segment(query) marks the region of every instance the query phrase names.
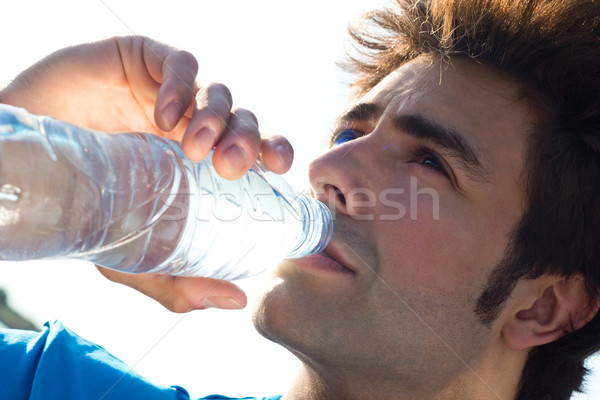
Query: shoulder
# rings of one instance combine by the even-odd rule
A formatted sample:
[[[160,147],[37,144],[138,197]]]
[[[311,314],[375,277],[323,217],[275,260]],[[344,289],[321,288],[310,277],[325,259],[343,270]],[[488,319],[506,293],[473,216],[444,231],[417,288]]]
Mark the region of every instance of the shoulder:
[[[9,330],[0,330],[0,356],[3,361],[0,366],[0,381],[11,384],[3,384],[0,388],[0,398],[15,400],[25,399],[29,400],[102,399],[186,400],[190,398],[183,388],[156,386],[138,374],[134,370],[99,346],[82,338],[67,328],[61,323],[56,321],[45,324],[40,332]]]
[[[251,397],[237,398],[228,397],[220,395],[212,395],[205,397],[198,399],[199,400],[280,400],[282,396],[282,395],[271,396],[267,397]]]

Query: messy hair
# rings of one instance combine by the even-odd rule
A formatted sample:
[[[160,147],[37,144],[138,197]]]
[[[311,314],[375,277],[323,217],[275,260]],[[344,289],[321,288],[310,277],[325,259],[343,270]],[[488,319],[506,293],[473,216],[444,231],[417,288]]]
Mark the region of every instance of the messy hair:
[[[354,46],[346,66],[354,75],[353,87],[357,95],[364,94],[401,65],[420,56],[433,54],[446,62],[458,57],[469,58],[492,67],[518,80],[525,96],[543,117],[527,140],[524,174],[525,210],[513,234],[503,262],[495,269],[477,303],[475,311],[484,325],[490,325],[520,279],[535,279],[547,273],[569,278],[577,275],[583,277],[590,302],[596,302],[600,291],[600,2],[590,0],[396,0],[392,7],[367,14],[363,23],[349,28]],[[569,399],[573,391],[580,391],[585,373],[584,359],[600,349],[600,318],[598,314],[587,324],[575,332],[568,330],[559,340],[533,349],[524,368],[517,399]]]

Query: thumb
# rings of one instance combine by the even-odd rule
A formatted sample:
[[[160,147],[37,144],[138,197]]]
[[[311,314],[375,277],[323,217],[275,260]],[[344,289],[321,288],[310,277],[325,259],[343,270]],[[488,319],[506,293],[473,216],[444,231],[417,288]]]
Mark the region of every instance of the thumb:
[[[98,270],[109,280],[126,285],[154,299],[172,312],[181,313],[209,308],[232,309],[240,309],[246,307],[247,299],[242,289],[230,282],[211,278],[174,276],[153,274],[132,274],[110,270],[97,266]]]

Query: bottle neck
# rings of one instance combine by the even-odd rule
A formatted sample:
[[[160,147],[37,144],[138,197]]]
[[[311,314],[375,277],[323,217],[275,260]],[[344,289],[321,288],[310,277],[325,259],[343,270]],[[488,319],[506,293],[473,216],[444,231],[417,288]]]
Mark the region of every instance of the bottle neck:
[[[287,258],[300,258],[323,251],[328,244],[332,236],[333,230],[333,219],[330,211],[325,204],[300,192],[295,199],[294,206],[298,212],[302,222],[302,233],[299,238],[298,244],[287,256]]]

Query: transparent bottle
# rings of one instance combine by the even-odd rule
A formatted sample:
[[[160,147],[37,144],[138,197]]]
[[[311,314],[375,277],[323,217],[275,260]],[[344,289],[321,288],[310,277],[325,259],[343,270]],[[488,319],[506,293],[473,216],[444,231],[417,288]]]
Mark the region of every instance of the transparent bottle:
[[[325,205],[303,194],[294,195],[281,178],[277,189],[267,182],[258,164],[239,180],[229,181],[220,177],[213,168],[212,155],[199,163],[192,163],[184,156],[178,143],[150,134],[133,133],[109,134],[87,130],[52,118],[34,115],[15,107],[0,104],[0,260],[65,259],[86,260],[108,268],[131,273],[152,273],[234,279],[260,273],[284,258],[301,257],[322,251],[332,235],[332,216]]]

